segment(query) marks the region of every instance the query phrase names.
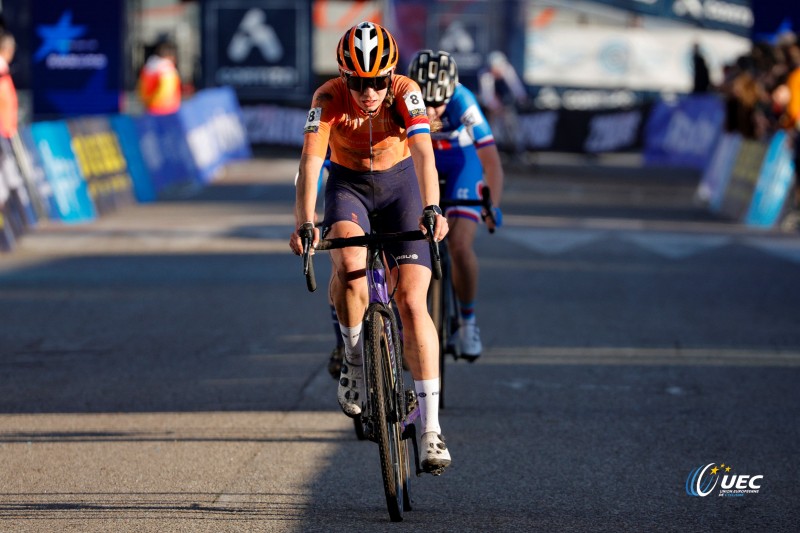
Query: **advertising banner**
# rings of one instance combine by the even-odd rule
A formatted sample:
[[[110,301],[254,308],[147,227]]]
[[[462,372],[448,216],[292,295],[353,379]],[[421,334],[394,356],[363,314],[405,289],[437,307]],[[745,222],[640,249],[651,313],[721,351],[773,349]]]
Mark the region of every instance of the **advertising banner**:
[[[644,15],[670,19],[705,28],[720,30],[748,37],[754,22],[754,16],[751,7],[751,0],[594,0],[596,2],[620,8],[624,10]]]
[[[193,161],[178,114],[157,116],[153,115],[142,115],[134,119],[139,142],[140,152],[146,165],[155,192],[158,196],[169,190],[192,185],[196,183],[196,173]]]
[[[120,206],[133,203],[134,199],[131,180],[124,155],[120,147],[116,134],[113,130],[107,117],[85,117],[68,121],[67,125],[72,137],[72,149],[87,185],[89,195],[100,215],[114,211]]]
[[[489,2],[458,1],[436,2],[431,5],[431,12],[427,18],[427,32],[426,41],[431,48],[450,52],[458,65],[459,77],[472,78],[484,66],[486,57],[491,50],[490,36],[493,25],[499,22],[497,5]],[[476,86],[462,79],[464,85]]]
[[[241,112],[235,94],[230,87],[201,91],[193,98],[183,105],[178,113],[200,182],[207,183],[213,179],[219,169],[230,160],[251,158],[250,147]]]
[[[520,114],[518,118],[518,135],[522,140],[522,148],[537,151],[552,151],[572,153],[600,153],[625,151],[642,148],[643,131],[650,108],[647,103],[627,109],[584,111],[567,110],[563,109]]]
[[[732,220],[742,220],[751,202],[761,171],[762,164],[767,151],[767,145],[760,141],[744,139],[741,144],[728,185],[725,190],[720,209],[721,214]]]
[[[687,167],[701,170],[705,169],[721,134],[725,117],[725,113],[722,102],[717,96],[713,95],[693,95],[684,97],[672,102],[660,101],[655,105],[646,124],[644,158],[646,164],[653,165]]]
[[[284,145],[289,146],[302,147],[304,139],[304,126],[308,117],[308,108],[293,108],[271,105],[263,105],[259,106],[246,106],[241,109],[249,141],[253,144]]]
[[[713,83],[722,82],[722,68],[750,50],[751,44],[748,39],[717,31],[690,31],[668,28],[620,28],[597,26],[579,27],[547,27],[527,33],[523,80],[530,85],[550,85],[567,87],[622,88],[641,91],[671,91],[685,93],[691,91],[693,79],[691,55],[693,45],[698,42],[708,64]]]
[[[71,137],[66,123],[61,121],[35,123],[31,127],[31,135],[47,179],[51,187],[54,205],[53,216],[63,222],[74,223],[90,221],[96,219],[96,211],[89,195],[87,184],[82,175],[71,146]]]
[[[202,3],[204,82],[206,87],[232,86],[241,100],[254,101],[275,100],[279,101],[310,100],[311,56],[311,1],[297,2],[293,0],[208,0]]]
[[[156,200],[156,193],[148,170],[140,150],[136,125],[133,118],[127,115],[113,115],[109,119],[118,141],[127,165],[128,172],[132,181],[133,190],[137,202],[146,203]]]
[[[53,195],[53,190],[47,179],[41,157],[35,145],[30,126],[25,126],[19,130],[18,138],[13,140],[14,149],[22,171],[28,185],[30,195],[37,219],[47,219],[56,218],[55,212],[56,206]]]
[[[35,118],[43,118],[94,114],[115,113],[119,111],[122,79],[123,0],[107,0],[102,3],[102,8],[95,2],[77,2],[69,0],[34,0],[31,12],[31,22],[34,33],[31,63],[33,110]]]
[[[712,212],[718,213],[721,209],[722,200],[732,172],[743,137],[737,133],[724,133],[718,141],[711,159],[704,171],[696,195],[697,199],[707,204]]]
[[[335,55],[335,51],[342,36],[348,29],[363,21],[371,21],[385,25],[383,5],[385,2],[378,0],[314,0],[312,10],[313,32],[313,72],[318,75],[334,77],[338,75],[338,65]],[[390,29],[397,40],[402,55],[404,48],[393,29]]]
[[[761,227],[773,227],[778,223],[789,195],[794,174],[794,164],[791,151],[788,145],[787,134],[783,131],[779,131],[773,137],[769,144],[750,206],[744,220],[746,224]]]

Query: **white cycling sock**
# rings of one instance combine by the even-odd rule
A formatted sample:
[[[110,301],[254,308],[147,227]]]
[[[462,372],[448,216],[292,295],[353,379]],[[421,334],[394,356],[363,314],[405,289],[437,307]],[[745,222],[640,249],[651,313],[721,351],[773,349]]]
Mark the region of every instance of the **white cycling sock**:
[[[360,323],[352,327],[347,327],[340,324],[341,334],[344,342],[345,354],[346,360],[351,364],[358,365],[362,364],[363,350],[363,341],[361,336],[362,328],[362,323]]]
[[[438,417],[439,403],[440,382],[439,378],[425,380],[414,380],[415,388],[420,409],[422,428],[422,434],[431,431],[435,431],[439,435],[441,431]]]

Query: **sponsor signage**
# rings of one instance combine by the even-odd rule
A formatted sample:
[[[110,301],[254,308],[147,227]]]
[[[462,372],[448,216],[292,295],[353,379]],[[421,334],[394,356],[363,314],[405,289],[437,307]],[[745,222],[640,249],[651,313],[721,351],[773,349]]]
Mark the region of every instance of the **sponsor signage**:
[[[523,139],[523,148],[530,150],[567,152],[574,153],[595,153],[618,152],[642,148],[643,130],[649,111],[649,105],[640,105],[625,109],[593,111],[550,110],[520,114],[518,118],[519,137]],[[502,146],[506,140],[500,137],[497,143]]]
[[[780,131],[775,134],[770,143],[765,157],[751,203],[745,218],[745,224],[763,227],[772,227],[778,223],[789,195],[794,175],[794,164],[788,139],[785,131]]]
[[[695,168],[700,170],[705,169],[721,133],[725,115],[721,100],[715,95],[689,96],[679,99],[675,102],[667,102],[661,101],[656,104],[649,118],[645,135],[645,163],[652,165],[663,165]]]
[[[47,180],[51,187],[54,207],[52,211],[54,217],[64,222],[73,223],[90,221],[96,219],[96,211],[78,163],[72,150],[70,133],[66,123],[62,121],[38,122],[31,126],[32,139]]]
[[[722,30],[744,36],[749,37],[754,21],[753,11],[750,0],[596,0],[601,3],[644,15],[680,20],[693,25],[706,28]]]
[[[85,117],[68,121],[68,127],[72,138],[71,145],[82,174],[87,183],[88,193],[100,215],[116,210],[119,207],[133,202],[132,183],[128,172],[126,160],[122,151],[116,134],[113,130],[107,117]]]
[[[741,220],[750,205],[761,171],[762,164],[767,151],[767,145],[759,140],[743,139],[734,164],[733,170],[724,194],[720,208],[721,214],[733,220]]]
[[[311,59],[310,2],[296,2],[292,0],[236,0],[232,1],[210,0],[203,3],[204,82],[206,87],[230,86],[235,89],[239,99],[253,101],[276,100],[280,101],[307,100],[310,95]]]
[[[31,11],[31,22],[34,35],[31,44],[31,65],[33,108],[35,118],[114,113],[119,111],[122,82],[122,70],[123,0],[105,0],[101,9],[93,2],[76,2],[68,0],[36,0]]]
[[[450,52],[455,60],[458,67],[460,77],[466,76],[471,79],[484,65],[485,58],[490,51],[490,28],[494,16],[489,2],[466,2],[454,3],[448,2],[441,4],[437,3],[431,6],[433,12],[428,15],[427,42],[434,43],[433,48]]]

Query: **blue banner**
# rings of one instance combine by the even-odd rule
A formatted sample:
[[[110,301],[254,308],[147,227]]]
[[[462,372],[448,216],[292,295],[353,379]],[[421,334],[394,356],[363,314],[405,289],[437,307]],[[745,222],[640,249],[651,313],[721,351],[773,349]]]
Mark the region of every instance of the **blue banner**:
[[[644,156],[646,164],[695,168],[700,170],[705,169],[716,144],[721,134],[725,116],[722,101],[715,95],[693,95],[678,99],[675,103],[660,101],[656,104],[649,117],[645,130],[645,143]]]
[[[102,2],[76,2],[72,0],[35,0],[31,12],[31,23],[34,34],[31,50],[33,108],[34,116],[43,118],[95,114],[115,113],[119,111],[122,79],[123,0],[106,0]]]
[[[237,159],[247,159],[252,156],[241,112],[234,91],[228,87],[201,91],[184,105],[178,113],[192,157],[198,173],[198,180],[203,183],[209,183],[225,163]]]
[[[195,167],[178,114],[157,116],[153,115],[142,115],[134,119],[139,142],[140,151],[149,173],[154,190],[158,196],[169,190],[194,185],[197,181]]]
[[[594,1],[644,15],[676,20],[699,27],[725,31],[749,38],[754,19],[753,11],[751,7],[751,0],[596,0]],[[788,2],[783,2],[783,8],[787,9]]]
[[[742,136],[737,133],[724,133],[720,139],[709,163],[702,176],[697,193],[698,199],[706,203],[712,212],[716,213],[720,212],[725,191],[728,185],[742,140]]]
[[[778,222],[790,192],[794,171],[794,165],[791,151],[787,145],[787,134],[783,131],[779,131],[773,136],[766,154],[750,206],[745,218],[745,224],[762,227],[774,227]]]
[[[138,134],[134,120],[129,115],[112,115],[110,119],[111,126],[116,133],[120,148],[127,163],[127,168],[133,184],[134,193],[137,201],[141,203],[153,202],[156,198],[156,192],[151,177],[140,150]]]
[[[82,175],[71,146],[71,136],[66,123],[61,121],[35,123],[31,127],[31,132],[35,146],[42,163],[47,180],[52,189],[52,194],[55,207],[53,211],[54,216],[63,221],[71,223],[90,221],[96,219],[96,212],[88,191],[88,186]]]

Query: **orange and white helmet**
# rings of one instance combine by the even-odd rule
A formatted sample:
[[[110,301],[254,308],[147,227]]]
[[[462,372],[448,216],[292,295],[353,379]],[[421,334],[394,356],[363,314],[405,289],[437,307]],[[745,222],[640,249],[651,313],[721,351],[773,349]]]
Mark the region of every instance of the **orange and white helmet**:
[[[340,71],[343,75],[368,78],[386,76],[396,67],[398,60],[398,49],[395,39],[386,29],[377,24],[365,21],[358,24],[349,29],[340,40],[337,49],[337,60]]]

